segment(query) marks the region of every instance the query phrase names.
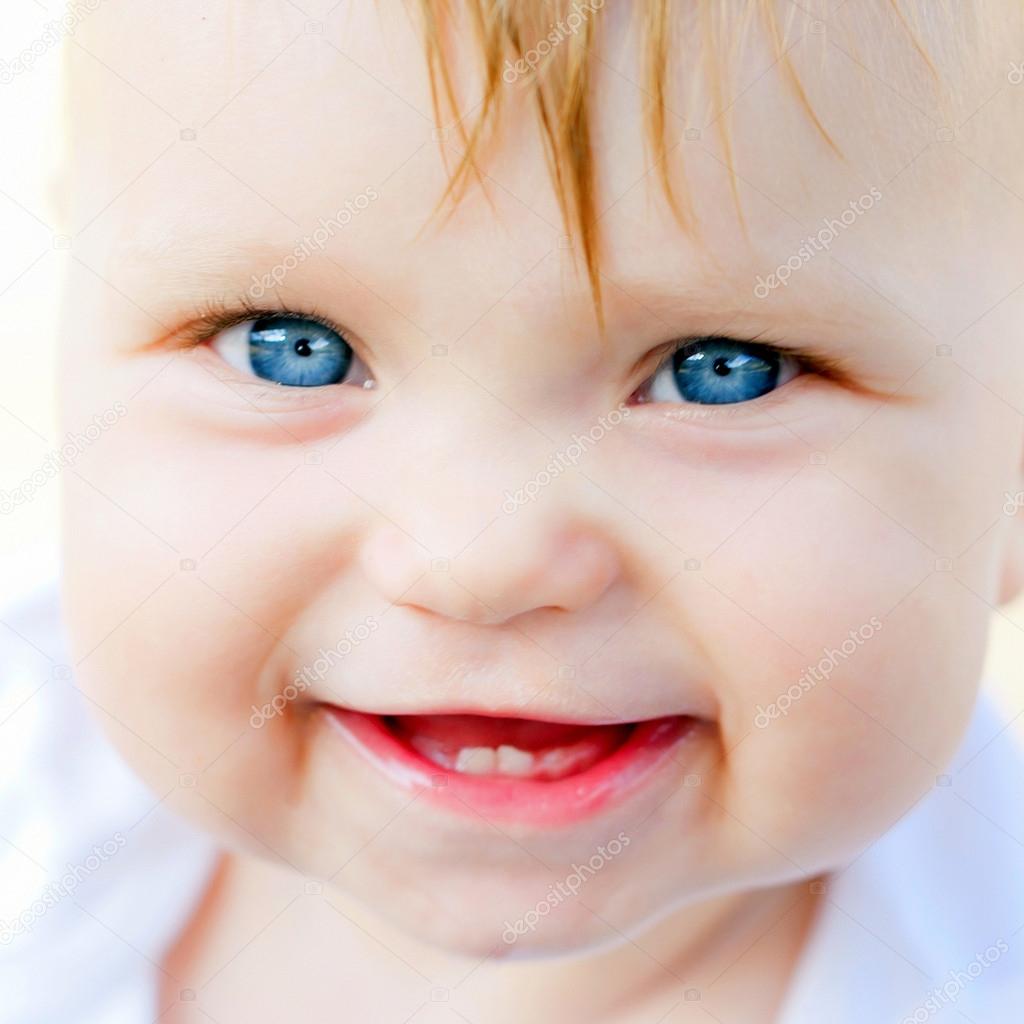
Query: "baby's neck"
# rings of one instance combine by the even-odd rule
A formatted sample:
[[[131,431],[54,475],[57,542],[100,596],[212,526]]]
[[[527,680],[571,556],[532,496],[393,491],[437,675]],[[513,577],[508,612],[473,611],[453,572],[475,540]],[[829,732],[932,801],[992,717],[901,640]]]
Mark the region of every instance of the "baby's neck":
[[[424,1003],[422,1023],[465,1019],[493,1024],[518,1024],[523,1020],[625,1024],[663,1020],[678,1024],[717,1019],[772,1024],[816,913],[816,900],[806,883],[722,898],[678,912],[640,936],[623,939],[616,947],[572,958],[512,962],[454,956],[424,946],[390,929],[368,910],[334,894],[306,893],[303,878],[249,857],[231,856],[226,859],[187,929],[165,962],[161,1010],[176,1003],[161,1024],[240,1019],[256,1024],[263,1020],[297,1019],[314,1023],[337,1019],[402,1021]]]

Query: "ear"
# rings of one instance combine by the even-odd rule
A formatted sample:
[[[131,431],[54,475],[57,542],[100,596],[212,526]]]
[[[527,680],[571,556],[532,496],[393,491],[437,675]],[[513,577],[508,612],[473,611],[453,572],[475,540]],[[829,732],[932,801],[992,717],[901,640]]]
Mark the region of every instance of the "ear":
[[[999,601],[1005,603],[1015,599],[1024,589],[1024,458],[1013,491],[1008,491],[1004,496],[1003,512],[1009,519],[1005,544],[1000,582]]]

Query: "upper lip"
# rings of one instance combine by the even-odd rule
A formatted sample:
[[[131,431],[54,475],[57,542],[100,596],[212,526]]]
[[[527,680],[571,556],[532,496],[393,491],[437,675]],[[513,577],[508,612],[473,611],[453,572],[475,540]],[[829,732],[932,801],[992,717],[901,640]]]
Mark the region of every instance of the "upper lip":
[[[404,657],[381,665],[372,659],[364,661],[358,648],[347,661],[312,684],[306,698],[369,715],[472,715],[526,719],[585,726],[614,725],[682,716],[710,721],[718,719],[719,709],[712,686],[654,658],[645,665],[617,666],[613,675],[579,669],[566,677],[549,669],[500,661],[487,665],[472,657],[458,657],[454,653],[444,660],[423,659],[412,665]]]
[[[620,715],[577,712],[538,701],[532,701],[525,705],[497,705],[494,701],[487,704],[431,705],[417,704],[413,706],[405,702],[388,707],[379,704],[372,707],[323,699],[321,703],[364,714],[384,716],[471,715],[486,717],[507,718],[591,727],[621,725],[672,717],[701,717],[682,711],[669,711],[632,717]]]

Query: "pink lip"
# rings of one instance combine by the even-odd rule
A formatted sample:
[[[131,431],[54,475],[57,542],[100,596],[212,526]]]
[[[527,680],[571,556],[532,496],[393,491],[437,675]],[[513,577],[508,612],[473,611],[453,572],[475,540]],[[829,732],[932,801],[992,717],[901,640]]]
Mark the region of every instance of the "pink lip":
[[[626,740],[615,751],[584,771],[553,781],[468,775],[443,769],[400,741],[383,723],[380,716],[351,711],[334,705],[323,705],[331,722],[382,773],[406,791],[417,792],[438,805],[468,815],[527,824],[568,825],[594,816],[636,793],[670,761],[676,748],[698,725],[698,719],[682,716],[637,722]]]

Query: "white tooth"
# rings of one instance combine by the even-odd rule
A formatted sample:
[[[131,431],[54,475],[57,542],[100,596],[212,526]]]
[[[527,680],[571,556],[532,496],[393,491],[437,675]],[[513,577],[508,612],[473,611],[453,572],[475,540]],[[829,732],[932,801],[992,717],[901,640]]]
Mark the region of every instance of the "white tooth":
[[[570,773],[580,765],[588,761],[591,755],[587,749],[578,744],[565,747],[548,749],[537,758],[536,773],[548,778],[560,778]]]
[[[497,772],[504,775],[523,777],[529,776],[533,772],[534,762],[533,754],[510,745],[500,745],[497,750]]]
[[[540,755],[537,766],[538,772],[548,777],[558,777],[563,774],[564,765],[566,760],[564,752],[561,748],[555,748],[546,751]]]
[[[410,745],[419,753],[440,767],[452,768],[451,759],[443,745],[429,738],[414,735],[410,740]]]
[[[462,748],[457,755],[455,763],[455,770],[464,774],[477,775],[494,774],[496,765],[497,753],[492,747],[476,747],[474,748]]]

